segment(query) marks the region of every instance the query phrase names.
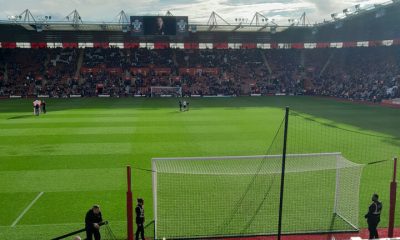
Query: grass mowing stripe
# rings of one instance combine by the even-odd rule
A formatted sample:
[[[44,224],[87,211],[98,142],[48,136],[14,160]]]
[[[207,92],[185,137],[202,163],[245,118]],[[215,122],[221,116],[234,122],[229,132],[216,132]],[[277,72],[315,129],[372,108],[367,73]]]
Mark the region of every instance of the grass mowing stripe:
[[[25,216],[18,225],[29,224],[57,224],[77,222],[84,222],[85,213],[95,204],[100,204],[103,216],[104,219],[110,221],[119,221],[124,220],[125,213],[124,209],[119,206],[124,205],[126,198],[126,194],[123,190],[117,191],[106,191],[80,191],[58,192],[46,192],[46,193]],[[53,205],[62,206],[67,206],[63,209],[57,208],[57,211],[48,208],[48,206],[55,206]]]
[[[17,218],[12,224],[11,227],[15,227],[16,225],[29,210],[36,202],[44,193],[45,192],[40,192],[33,200],[24,210]]]
[[[92,118],[88,117],[76,118],[52,118],[38,117],[34,117],[26,119],[22,119],[6,120],[0,121],[0,125],[19,124],[24,124],[29,123],[27,124],[46,123],[60,123],[58,124],[67,123],[76,123],[87,122],[91,123],[96,122],[115,123],[122,122],[122,123],[127,122],[133,122],[137,121],[137,117],[119,117],[111,116],[113,117],[108,117]]]
[[[124,176],[125,172],[123,168],[105,168],[103,169],[69,169],[34,171],[2,171],[0,177],[0,187],[2,193],[23,192],[31,192],[44,191],[49,193],[52,192],[77,191],[88,191],[93,189],[100,190],[123,190],[125,186]]]
[[[0,239],[5,240],[13,240],[18,239],[25,240],[50,239],[75,230],[80,229],[84,227],[84,222],[80,222],[82,223],[63,225],[25,225],[19,224],[12,228],[10,226],[6,227],[0,227]],[[118,239],[126,239],[126,234],[124,233],[126,230],[126,222],[117,222],[109,221],[109,226],[115,234]],[[105,227],[100,229],[102,236],[106,236],[105,231]],[[150,232],[152,230],[148,229],[146,232]]]
[[[183,134],[207,134],[207,131],[211,130],[215,133],[220,133],[233,132],[239,130],[237,125],[219,125],[213,126],[214,122],[210,127],[211,122],[209,125],[196,125],[190,128],[179,128],[177,127],[171,130],[171,126],[152,126],[128,127],[105,126],[91,127],[77,127],[61,128],[61,127],[49,129],[46,125],[46,127],[16,128],[1,129],[0,133],[0,137],[21,136],[48,136],[71,135],[78,135],[76,136],[84,135],[107,134],[122,134],[131,135],[135,133],[140,134],[147,134],[151,133],[160,134],[166,133]],[[249,126],[246,132],[250,131],[259,133],[259,129],[258,126]]]
[[[131,153],[131,144],[127,143],[69,143],[67,144],[26,144],[0,145],[0,156],[27,156],[50,155],[54,156],[67,154],[72,155],[82,155],[80,154],[91,155],[89,154],[96,155],[107,154],[111,155],[118,154],[126,154]]]
[[[28,203],[34,199],[41,190],[40,190],[36,192],[22,193],[0,193],[0,206],[2,206],[0,209],[0,225],[3,226],[7,226],[9,227],[18,216],[26,207]],[[0,189],[2,189],[1,185]],[[1,236],[0,239],[2,239]]]
[[[19,227],[33,227],[50,226],[63,226],[78,225],[82,225],[82,222],[72,222],[70,223],[60,223],[42,224],[18,224]],[[110,221],[106,220],[110,223],[126,223],[126,221]],[[11,226],[7,225],[0,225],[0,228],[8,228]]]
[[[165,133],[147,134],[143,133],[129,134],[96,134],[74,135],[69,135],[47,136],[45,137],[36,135],[27,137],[21,136],[16,136],[0,137],[0,141],[5,145],[10,145],[18,143],[22,146],[34,143],[39,146],[45,145],[56,141],[59,144],[73,144],[79,142],[82,144],[92,144],[99,143],[101,144],[105,142],[110,143],[115,143],[128,142],[132,143],[132,146],[139,146],[143,141],[145,139],[156,144],[168,145],[172,135],[177,133],[168,132],[170,133]],[[240,139],[237,139],[238,134],[221,134],[216,133],[212,140],[215,141],[225,141],[226,137],[231,137],[232,141],[252,141],[260,137],[260,133],[249,131],[247,132],[240,132]],[[208,141],[209,137],[208,133],[197,133],[195,138],[190,134],[182,133],[175,137],[175,142],[178,144],[185,144],[188,140],[190,138],[201,142]],[[43,153],[47,155],[47,152]]]
[[[114,127],[110,126],[111,127],[93,127],[71,128],[58,128],[50,130],[46,127],[38,128],[31,128],[9,129],[3,129],[0,133],[0,137],[5,136],[9,137],[12,136],[48,136],[71,135],[83,135],[106,134],[131,134],[135,133],[136,127]]]
[[[94,165],[97,168],[113,168],[124,167],[132,162],[132,159],[140,160],[145,159],[151,159],[151,155],[150,152],[148,156],[140,155],[126,154],[104,155],[87,155],[83,154],[79,155],[65,155],[49,156],[45,155],[37,156],[14,156],[0,157],[0,176],[3,171],[22,171],[45,170],[70,169],[91,169]]]
[[[189,149],[198,149],[202,156],[206,156],[210,154],[217,155],[240,155],[256,154],[263,151],[264,146],[257,143],[261,142],[258,139],[243,141],[243,139],[231,139],[229,143],[229,148],[222,148],[219,146],[227,145],[226,140],[218,140],[203,138],[197,138],[200,136],[192,135],[192,141],[183,140],[165,141],[162,142],[154,141],[150,145],[148,141],[125,143],[109,143],[105,144],[101,143],[61,144],[43,144],[13,145],[0,145],[0,156],[4,157],[17,156],[56,156],[68,154],[72,156],[89,155],[109,155],[111,159],[121,154],[152,154],[153,157],[176,156],[189,156],[189,150],[184,155],[182,152],[182,145]],[[150,160],[150,158],[141,160]]]

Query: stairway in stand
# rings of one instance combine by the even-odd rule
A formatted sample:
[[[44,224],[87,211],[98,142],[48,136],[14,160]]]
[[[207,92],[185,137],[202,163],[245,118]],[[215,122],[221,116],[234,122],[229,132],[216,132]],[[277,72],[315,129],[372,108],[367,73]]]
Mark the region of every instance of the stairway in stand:
[[[84,49],[85,48],[79,50],[79,56],[78,58],[76,71],[75,75],[75,79],[79,79],[81,67],[82,67],[84,56]]]

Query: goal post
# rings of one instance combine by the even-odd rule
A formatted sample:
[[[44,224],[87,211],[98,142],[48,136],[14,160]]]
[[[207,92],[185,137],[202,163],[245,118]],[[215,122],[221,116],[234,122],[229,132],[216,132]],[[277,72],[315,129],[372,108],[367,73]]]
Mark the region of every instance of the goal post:
[[[157,239],[157,224],[156,224],[158,219],[157,218],[158,215],[157,210],[158,206],[157,205],[157,181],[157,168],[156,161],[154,160],[152,160],[152,180],[153,206],[154,225],[154,238]]]
[[[174,87],[156,86],[152,86],[151,89],[151,97],[182,97],[182,87]]]
[[[337,166],[336,171],[335,187],[334,204],[333,213],[338,217],[354,228],[355,230],[359,230],[358,221],[359,223],[359,198],[354,198],[354,195],[358,196],[359,194],[361,173],[362,173],[362,166],[365,165],[356,164],[352,167],[343,167],[344,162],[343,161],[343,156],[337,154],[336,158],[337,158],[336,162]],[[358,176],[357,180],[354,175]],[[353,193],[349,194],[350,190]]]
[[[281,166],[282,155],[273,155],[208,157],[174,158],[152,158],[152,171],[155,230],[155,239],[165,238],[170,239],[240,236],[273,235],[277,234],[278,213],[280,194]],[[363,165],[354,163],[346,159],[339,153],[314,153],[312,154],[286,154],[285,193],[282,226],[282,234],[318,233],[329,232],[358,231],[358,206],[360,178]]]

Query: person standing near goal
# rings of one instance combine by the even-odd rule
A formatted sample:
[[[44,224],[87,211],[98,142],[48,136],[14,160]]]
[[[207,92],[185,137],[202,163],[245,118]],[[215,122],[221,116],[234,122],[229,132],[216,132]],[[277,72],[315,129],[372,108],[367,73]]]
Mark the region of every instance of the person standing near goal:
[[[85,239],[89,240],[93,240],[92,239],[93,234],[95,240],[100,240],[101,238],[100,231],[100,226],[99,224],[103,221],[102,216],[99,205],[95,205],[86,213],[85,222],[85,227],[87,238]]]
[[[369,233],[370,233],[369,239],[377,239],[379,238],[377,228],[378,224],[380,221],[380,216],[382,209],[382,204],[379,200],[379,196],[375,193],[372,197],[372,202],[369,208],[368,213],[364,216],[367,220]]]
[[[136,238],[134,239],[138,240],[139,238],[139,233],[142,239],[143,240],[145,240],[144,233],[144,224],[145,220],[144,213],[144,206],[143,208],[144,202],[142,198],[138,198],[137,201],[138,203],[135,209],[136,215],[136,222],[137,226],[136,235],[135,233]]]

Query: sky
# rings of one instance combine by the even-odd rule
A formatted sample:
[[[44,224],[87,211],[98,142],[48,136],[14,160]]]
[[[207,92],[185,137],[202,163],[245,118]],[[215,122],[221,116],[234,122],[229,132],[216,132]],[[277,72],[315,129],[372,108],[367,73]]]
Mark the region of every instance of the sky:
[[[123,9],[128,16],[147,15],[164,15],[168,11],[177,16],[189,16],[189,23],[202,23],[206,24],[212,11],[214,11],[231,24],[235,24],[237,19],[243,19],[249,23],[254,16],[255,12],[259,12],[271,20],[282,25],[287,24],[289,19],[299,19],[302,13],[306,11],[307,17],[307,21],[312,24],[318,22],[322,22],[324,19],[329,20],[332,13],[340,13],[347,8],[354,8],[355,5],[359,4],[364,7],[387,2],[392,0],[193,0],[189,1],[179,0],[10,0],[0,0],[0,19],[5,20],[10,16],[18,15],[26,9],[30,10],[35,18],[42,18],[45,16],[51,16],[55,20],[65,20],[65,17],[75,9],[79,12],[83,21],[92,21],[109,22],[118,21],[118,13]]]

